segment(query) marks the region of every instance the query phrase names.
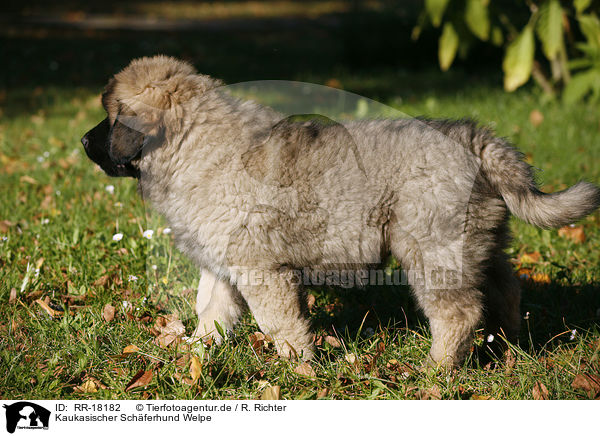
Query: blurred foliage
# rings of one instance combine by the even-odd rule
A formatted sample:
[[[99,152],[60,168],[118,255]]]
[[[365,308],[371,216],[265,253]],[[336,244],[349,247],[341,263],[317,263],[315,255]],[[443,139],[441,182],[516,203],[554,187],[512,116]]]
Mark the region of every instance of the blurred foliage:
[[[595,100],[600,99],[600,21],[597,14],[598,3],[593,0],[562,1],[558,0],[540,0],[492,2],[488,0],[425,0],[421,14],[413,31],[413,39],[418,39],[424,27],[431,26],[441,29],[438,46],[439,67],[444,71],[448,70],[457,56],[465,58],[477,41],[504,48],[502,67],[504,74],[504,89],[510,92],[525,84],[532,78],[550,95],[562,90],[564,102],[573,103],[589,95]],[[536,56],[536,47],[544,56]]]

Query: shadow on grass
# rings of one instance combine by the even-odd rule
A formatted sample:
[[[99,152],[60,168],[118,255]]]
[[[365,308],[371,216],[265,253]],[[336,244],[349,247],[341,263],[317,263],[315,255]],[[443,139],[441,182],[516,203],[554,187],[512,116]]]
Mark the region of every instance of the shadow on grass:
[[[310,290],[317,298],[317,303],[311,313],[311,319],[317,331],[335,332],[352,337],[367,333],[369,328],[376,332],[382,327],[391,332],[401,329],[420,331],[427,325],[427,320],[414,303],[407,286],[396,287],[388,286],[372,286],[364,289],[319,288]],[[568,286],[554,282],[543,286],[523,281],[523,289],[521,309],[523,316],[519,344],[522,349],[533,354],[552,349],[561,344],[571,341],[574,329],[576,335],[598,327],[598,312],[600,308],[600,286],[596,284],[587,284]]]

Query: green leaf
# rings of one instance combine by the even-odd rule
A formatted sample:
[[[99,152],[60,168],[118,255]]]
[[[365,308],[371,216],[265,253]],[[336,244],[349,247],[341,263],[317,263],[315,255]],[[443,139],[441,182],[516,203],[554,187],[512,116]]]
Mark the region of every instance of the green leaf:
[[[591,70],[589,71],[583,72],[573,76],[563,91],[563,101],[567,104],[572,104],[581,100],[586,94],[594,89],[600,81],[600,71],[596,70]]]
[[[590,44],[596,47],[600,47],[600,21],[595,14],[586,14],[578,17],[579,24],[581,29],[587,40]]]
[[[441,23],[443,15],[448,5],[449,0],[425,0],[425,8],[429,16],[434,27],[439,27]]]
[[[490,38],[493,45],[497,46],[501,46],[503,44],[504,40],[503,34],[501,28],[496,26],[494,26],[491,31],[491,38]]]
[[[581,13],[591,5],[592,0],[574,0],[574,4],[577,14]]]
[[[559,0],[549,0],[541,6],[536,28],[537,34],[542,44],[542,49],[547,59],[554,60],[559,52],[563,39],[563,34],[562,19],[563,13]]]
[[[451,65],[456,55],[459,44],[459,37],[451,22],[446,22],[443,28],[442,34],[439,41],[438,55],[441,71],[446,71]]]
[[[510,92],[513,91],[528,81],[530,77],[533,66],[535,48],[533,30],[531,26],[527,25],[519,35],[507,48],[503,63],[504,79],[504,89]]]
[[[484,41],[488,41],[490,30],[490,22],[488,6],[489,4],[489,0],[467,0],[465,12],[465,21],[468,27],[475,36]]]

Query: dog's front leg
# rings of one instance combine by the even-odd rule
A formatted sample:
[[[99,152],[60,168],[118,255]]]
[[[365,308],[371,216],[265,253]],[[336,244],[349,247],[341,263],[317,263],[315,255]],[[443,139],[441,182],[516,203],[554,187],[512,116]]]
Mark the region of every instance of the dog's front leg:
[[[305,315],[305,307],[300,290],[297,276],[291,270],[266,270],[253,275],[253,280],[240,280],[237,285],[249,308],[263,332],[273,338],[279,355],[285,358],[310,360],[314,354],[313,336],[310,329],[310,324]]]
[[[237,290],[228,283],[221,280],[208,270],[203,270],[198,288],[196,304],[196,311],[198,315],[198,325],[193,335],[196,338],[200,338],[205,340],[212,337],[217,344],[222,342],[223,339],[217,331],[215,321],[226,331],[232,330],[235,324],[243,314],[246,308],[246,304]]]

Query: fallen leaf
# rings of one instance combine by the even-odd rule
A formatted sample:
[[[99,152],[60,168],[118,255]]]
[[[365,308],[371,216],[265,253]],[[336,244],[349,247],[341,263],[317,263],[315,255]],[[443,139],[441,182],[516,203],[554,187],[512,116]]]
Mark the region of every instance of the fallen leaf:
[[[435,385],[430,388],[426,389],[421,389],[416,392],[417,398],[421,400],[440,400],[441,398],[441,391],[438,385]]]
[[[9,303],[12,304],[16,302],[17,298],[17,289],[13,287],[12,289],[11,287],[9,298]]]
[[[322,388],[317,394],[317,399],[325,398],[329,393],[329,389],[327,388]]]
[[[472,400],[495,400],[495,398],[491,396],[474,394],[469,398]]]
[[[332,336],[325,336],[324,340],[327,343],[331,346],[335,348],[337,348],[341,347],[341,343],[336,337]]]
[[[544,120],[544,116],[539,110],[535,109],[530,112],[529,119],[530,123],[535,127],[538,127]]]
[[[25,183],[32,184],[34,185],[38,183],[36,180],[31,177],[27,175],[24,175],[20,177],[20,182]]]
[[[153,374],[152,370],[145,371],[143,370],[138,371],[134,376],[127,385],[125,391],[127,392],[135,388],[147,386],[152,380]]]
[[[582,374],[578,374],[572,383],[572,387],[575,389],[581,389],[589,393],[590,395],[595,397],[600,391],[600,375]]]
[[[103,309],[102,317],[106,322],[110,322],[114,319],[116,312],[116,308],[110,304],[106,304]]]
[[[7,233],[10,227],[12,227],[14,224],[10,221],[6,220],[2,220],[1,222],[0,220],[0,232],[5,233]]]
[[[132,344],[127,346],[123,349],[122,354],[131,354],[141,350],[135,345]]]
[[[191,357],[190,370],[190,375],[193,383],[197,383],[199,379],[202,372],[202,364],[198,358],[199,357],[193,356]]]
[[[532,395],[534,400],[548,400],[549,397],[549,393],[547,387],[542,383],[538,381],[534,385],[533,389],[532,390]]]
[[[550,284],[551,280],[548,274],[540,273],[536,273],[531,276],[531,280],[538,284]]]
[[[63,312],[54,309],[49,306],[48,303],[43,300],[39,299],[35,300],[35,302],[42,307],[42,309],[48,313],[52,318],[62,316]]]
[[[316,377],[316,373],[312,367],[308,362],[304,362],[300,364],[294,369],[294,373],[304,376],[312,378]]]
[[[584,231],[583,226],[575,226],[569,225],[571,226],[564,226],[558,230],[558,235],[565,238],[570,239],[576,243],[582,243],[586,241],[586,236]]]
[[[261,354],[263,352],[263,348],[265,343],[265,335],[261,332],[250,333],[249,338],[250,342],[253,349],[254,349],[257,354]]]
[[[170,315],[158,317],[155,323],[155,328],[161,333],[155,338],[154,342],[161,347],[165,348],[174,342],[179,338],[185,334],[185,327],[176,314],[168,314]]]
[[[307,299],[307,306],[309,310],[313,308],[316,302],[316,298],[314,295],[310,294],[308,294]]]
[[[280,386],[267,386],[263,392],[260,399],[263,400],[280,400],[281,398]]]
[[[94,393],[98,391],[97,387],[93,380],[89,379],[82,383],[81,385],[74,388],[74,392],[81,393]]]
[[[541,258],[541,254],[537,251],[536,252],[530,253],[523,253],[519,258],[519,262],[523,264],[535,264],[539,262]]]

